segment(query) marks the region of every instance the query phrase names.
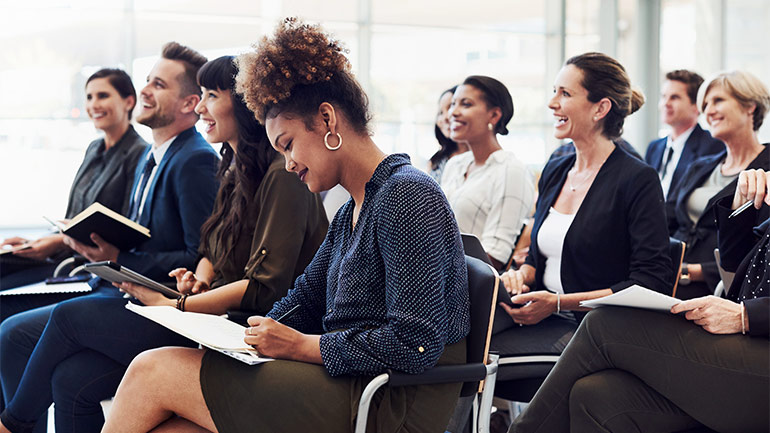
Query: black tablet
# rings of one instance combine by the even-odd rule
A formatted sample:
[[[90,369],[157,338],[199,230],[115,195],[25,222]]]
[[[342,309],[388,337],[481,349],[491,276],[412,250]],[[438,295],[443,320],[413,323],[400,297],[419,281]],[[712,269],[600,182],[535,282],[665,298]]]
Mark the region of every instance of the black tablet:
[[[141,285],[161,293],[172,298],[176,298],[181,295],[178,291],[155,281],[117,263],[109,261],[89,263],[84,265],[85,270],[106,280],[115,283],[130,282]]]

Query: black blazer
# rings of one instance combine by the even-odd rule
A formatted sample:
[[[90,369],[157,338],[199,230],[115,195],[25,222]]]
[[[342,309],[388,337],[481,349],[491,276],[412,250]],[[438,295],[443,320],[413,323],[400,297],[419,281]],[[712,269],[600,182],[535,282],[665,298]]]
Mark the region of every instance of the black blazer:
[[[645,163],[616,148],[598,172],[565,237],[562,255],[561,278],[565,294],[610,288],[615,292],[637,284],[662,293],[671,293],[673,273],[668,251],[669,239],[665,225],[662,189],[656,172]],[[546,258],[539,252],[538,233],[550,209],[555,202],[575,161],[575,154],[554,159],[545,166],[539,184],[539,197],[537,202],[530,249],[526,263],[536,268],[536,290],[547,290],[542,282]]]
[[[717,246],[717,227],[714,210],[717,201],[726,197],[732,198],[737,184],[737,178],[716,194],[710,198],[702,215],[697,222],[693,223],[687,212],[687,201],[694,190],[702,186],[718,165],[722,163],[726,157],[726,150],[718,154],[700,158],[691,164],[677,197],[675,212],[675,223],[677,227],[673,237],[686,242],[686,248],[684,261],[688,263],[698,263],[702,266],[705,282],[693,282],[686,286],[680,285],[677,292],[679,298],[686,299],[708,295],[713,293],[720,279],[713,251]],[[766,144],[764,150],[749,164],[748,169],[761,168],[765,170],[770,169],[770,151]],[[757,215],[752,227],[758,225],[770,216],[768,208],[764,207]]]
[[[752,289],[751,282],[744,282],[747,271],[759,249],[763,247],[768,248],[770,236],[770,218],[752,230],[753,223],[761,212],[752,207],[730,220],[732,197],[725,197],[718,202],[715,209],[719,228],[718,233],[718,242],[722,267],[726,270],[736,274],[731,286],[722,296],[738,303],[743,291]],[[770,295],[765,291],[762,296],[755,299],[748,299],[744,301],[749,322],[749,335],[770,338]]]
[[[725,144],[720,140],[713,138],[709,132],[701,128],[697,123],[686,141],[680,157],[676,165],[667,197],[666,204],[667,215],[673,216],[668,220],[673,223],[669,227],[669,234],[673,235],[677,227],[674,220],[677,196],[683,182],[685,173],[693,161],[704,156],[719,154],[725,150]],[[645,157],[645,161],[657,171],[660,171],[666,147],[667,137],[665,137],[651,142],[648,146]]]
[[[98,202],[107,207],[126,216],[128,210],[134,177],[134,171],[141,156],[149,147],[148,143],[142,139],[131,125],[124,135],[104,156],[108,160],[102,171],[97,173],[87,181],[91,184],[84,192],[83,196],[76,200],[74,196],[82,183],[91,163],[101,154],[104,147],[104,139],[100,138],[90,143],[86,151],[84,159],[73,181],[69,196],[66,218],[72,218],[94,202]]]

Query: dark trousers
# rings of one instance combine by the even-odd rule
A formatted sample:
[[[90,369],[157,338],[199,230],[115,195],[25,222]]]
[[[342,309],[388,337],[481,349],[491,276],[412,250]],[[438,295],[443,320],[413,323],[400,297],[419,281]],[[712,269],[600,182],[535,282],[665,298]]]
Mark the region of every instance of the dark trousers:
[[[55,402],[55,420],[57,433],[72,432],[99,432],[104,422],[100,401],[113,396],[127,367],[133,358],[144,350],[164,346],[176,346],[197,347],[195,343],[155,323],[125,309],[126,301],[115,288],[104,288],[97,293],[66,301],[54,306],[46,307],[15,315],[0,325],[0,375],[7,404],[1,418],[17,426],[15,431],[28,431],[51,404]]]
[[[556,365],[523,414],[515,420],[509,432],[674,432],[702,425],[721,432],[767,432],[770,425],[768,410],[770,406],[770,344],[769,340],[740,335],[713,335],[682,317],[639,309],[603,307],[588,314]]]
[[[4,322],[8,318],[20,313],[42,307],[52,305],[65,300],[81,296],[87,293],[62,293],[56,294],[12,295],[0,296],[0,323]],[[7,277],[1,277],[0,285],[3,289],[7,288],[11,288],[40,281],[47,276],[44,274],[39,274],[40,279],[32,273],[19,272]],[[5,388],[9,387],[15,389],[18,383],[14,383],[8,386],[0,386],[0,412],[5,408],[5,400],[3,392]],[[36,433],[44,433],[46,430],[46,418],[45,414],[41,419],[40,426],[33,431]],[[40,325],[40,330],[36,333],[39,335],[47,320],[47,313],[44,313],[45,317]],[[4,361],[3,353],[0,352],[0,370],[3,363],[9,361]],[[22,364],[21,369],[25,367]]]

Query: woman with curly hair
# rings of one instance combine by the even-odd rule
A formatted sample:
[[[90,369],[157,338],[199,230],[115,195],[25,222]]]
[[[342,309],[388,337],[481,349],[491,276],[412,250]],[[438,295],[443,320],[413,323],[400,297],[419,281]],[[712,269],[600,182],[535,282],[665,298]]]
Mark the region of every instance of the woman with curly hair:
[[[296,177],[283,170],[284,158],[270,147],[265,131],[234,90],[234,75],[238,72],[231,56],[224,56],[203,65],[198,74],[198,82],[203,88],[203,97],[195,109],[205,123],[208,142],[223,142],[220,169],[221,184],[212,214],[201,228],[200,259],[194,273],[179,268],[170,273],[177,278],[177,289],[185,295],[175,300],[139,285],[124,283],[119,287],[147,305],[166,305],[200,313],[222,314],[231,309],[248,309],[264,314],[288,291],[293,280],[310,261],[323,239],[328,225],[320,197],[310,192]],[[53,400],[57,432],[98,432],[104,422],[100,401],[114,395],[122,375],[133,358],[147,349],[171,345],[193,347],[197,344],[125,308],[126,300],[120,297],[84,297],[60,303],[55,307],[27,365],[19,386],[5,396],[11,400],[0,417],[0,432],[29,432]]]
[[[417,374],[437,364],[465,363],[465,338],[469,328],[467,276],[460,237],[451,209],[437,184],[426,174],[410,165],[407,155],[386,155],[373,143],[368,129],[369,113],[366,95],[352,75],[341,45],[317,28],[287,18],[272,37],[263,39],[254,52],[239,57],[238,87],[259,120],[265,124],[271,143],[286,159],[286,169],[296,173],[311,191],[323,191],[340,183],[353,197],[338,211],[321,248],[287,295],[265,317],[251,316],[244,340],[262,353],[277,360],[252,367],[217,352],[171,347],[144,353],[133,361],[117,393],[105,431],[135,432],[180,430],[234,432],[341,432],[352,431],[358,399],[369,378],[388,369]],[[386,389],[369,414],[369,428],[373,430],[423,432],[443,431],[460,393],[459,383]],[[274,320],[299,305],[298,313],[280,323]]]

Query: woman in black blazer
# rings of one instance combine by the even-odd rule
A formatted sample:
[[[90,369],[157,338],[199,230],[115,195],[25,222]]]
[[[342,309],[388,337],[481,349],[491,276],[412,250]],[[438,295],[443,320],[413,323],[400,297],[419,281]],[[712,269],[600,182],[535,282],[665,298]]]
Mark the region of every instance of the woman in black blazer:
[[[670,291],[673,273],[668,255],[668,239],[661,186],[654,170],[616,147],[611,140],[621,135],[624,118],[642,105],[644,96],[632,90],[623,66],[605,54],[590,53],[570,58],[557,76],[554,88],[555,94],[549,105],[555,116],[555,137],[562,139],[573,139],[577,154],[557,158],[546,165],[541,176],[530,250],[526,262],[520,269],[503,274],[503,280],[515,303],[525,305],[517,309],[500,304],[518,326],[497,335],[492,339],[492,348],[505,355],[532,353],[560,353],[583,317],[580,301],[601,297],[637,284],[659,292]]]
[[[689,299],[712,294],[720,279],[713,251],[717,246],[717,229],[714,211],[717,202],[726,197],[732,197],[735,191],[738,173],[746,169],[770,169],[770,150],[758,141],[757,133],[770,106],[770,94],[767,89],[757,78],[746,72],[735,71],[718,75],[701,87],[698,98],[698,104],[711,128],[712,135],[725,142],[726,148],[723,152],[695,160],[686,173],[676,201],[676,220],[678,227],[673,236],[687,243],[682,274],[676,295],[679,299]],[[764,208],[757,213],[752,226],[758,225],[770,216],[770,210]]]
[[[707,296],[684,301],[672,307],[670,315],[647,310],[610,307],[598,309],[588,315],[526,410],[513,423],[510,433],[603,431],[608,432],[652,432],[689,430],[704,425],[716,431],[753,432],[767,431],[770,419],[767,408],[770,403],[770,347],[768,317],[770,310],[770,219],[755,229],[753,224],[759,212],[770,204],[767,187],[770,175],[762,170],[746,170],[740,176],[735,195],[722,198],[714,205],[719,227],[719,244],[723,266],[737,275],[723,297]],[[750,199],[755,205],[731,219],[729,213]]]

